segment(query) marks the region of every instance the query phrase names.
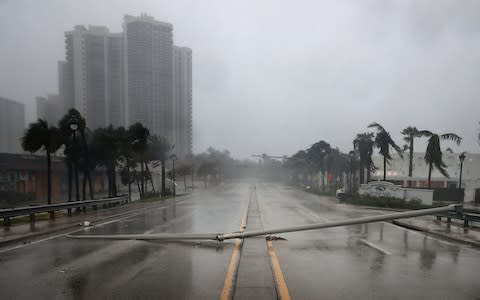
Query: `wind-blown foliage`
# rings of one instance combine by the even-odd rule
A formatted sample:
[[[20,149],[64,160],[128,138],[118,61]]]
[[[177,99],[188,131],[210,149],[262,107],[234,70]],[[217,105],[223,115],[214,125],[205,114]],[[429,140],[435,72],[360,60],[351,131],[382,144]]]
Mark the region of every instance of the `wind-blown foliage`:
[[[60,131],[57,127],[49,126],[45,120],[39,119],[36,123],[31,123],[29,127],[26,131],[22,139],[22,147],[25,151],[32,152],[36,152],[43,149],[46,153],[47,165],[47,203],[51,205],[51,154],[58,150],[61,145],[61,140],[62,142]]]
[[[406,128],[400,133],[405,137],[403,138],[406,143],[404,146],[404,150],[408,149],[409,153],[409,167],[408,176],[412,178],[413,168],[413,163],[414,143],[414,139],[417,138],[424,136],[424,131],[422,131],[418,130],[415,126],[410,126]],[[411,181],[409,181],[409,185],[411,185]]]
[[[354,150],[355,149],[359,156],[360,181],[360,183],[365,183],[364,176],[365,170],[367,170],[367,176],[366,181],[368,182],[370,178],[370,173],[376,170],[375,166],[372,159],[374,144],[374,137],[373,133],[363,133],[357,134],[357,137],[353,141]]]
[[[368,126],[368,128],[375,128],[377,131],[375,138],[375,146],[379,149],[379,153],[383,156],[384,162],[383,164],[384,170],[383,180],[386,181],[386,166],[392,158],[390,154],[390,147],[394,148],[397,153],[403,158],[402,149],[394,142],[389,133],[385,130],[383,126],[375,122]]]
[[[441,172],[441,174],[447,178],[449,178],[449,175],[446,169],[447,167],[442,158],[442,153],[440,145],[440,140],[449,140],[454,142],[458,145],[460,145],[462,138],[454,133],[448,133],[440,135],[433,133],[429,131],[422,131],[425,136],[429,137],[424,159],[426,163],[429,167],[428,176],[428,188],[432,187],[431,186],[431,174],[433,167],[434,167]]]

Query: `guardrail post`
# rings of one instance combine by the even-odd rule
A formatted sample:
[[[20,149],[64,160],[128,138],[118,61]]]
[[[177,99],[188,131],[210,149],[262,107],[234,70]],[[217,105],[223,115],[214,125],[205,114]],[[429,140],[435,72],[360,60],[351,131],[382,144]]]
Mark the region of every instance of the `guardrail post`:
[[[70,216],[71,218],[72,214],[72,209],[70,208],[66,210],[68,211],[67,212],[68,216]]]
[[[86,210],[86,206],[83,206],[82,209],[82,210],[85,214]]]
[[[97,210],[97,205],[92,205],[92,209],[95,210]]]
[[[55,211],[50,211],[49,214],[50,214],[50,218],[51,220],[55,219]]]
[[[35,213],[30,213],[29,216],[30,223],[34,223],[35,221]]]
[[[10,218],[9,217],[5,217],[4,220],[4,226],[10,226],[11,224]]]
[[[451,223],[451,217],[447,217],[447,223]]]
[[[463,228],[464,227],[469,227],[469,221],[465,215],[464,220]]]
[[[441,221],[442,216],[441,218],[441,216],[436,216],[436,220],[439,221]]]

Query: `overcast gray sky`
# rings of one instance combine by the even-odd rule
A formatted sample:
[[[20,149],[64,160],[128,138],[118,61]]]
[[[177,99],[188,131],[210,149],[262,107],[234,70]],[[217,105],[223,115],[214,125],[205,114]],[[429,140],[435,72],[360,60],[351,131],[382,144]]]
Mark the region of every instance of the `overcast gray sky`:
[[[57,92],[57,61],[64,59],[64,32],[77,24],[106,25],[114,32],[121,31],[122,15],[146,13],[174,25],[174,43],[193,48],[194,151],[199,152],[210,146],[230,150],[235,157],[245,158],[254,153],[290,154],[323,139],[345,151],[350,151],[355,134],[366,130],[366,126],[373,121],[380,122],[400,144],[400,131],[408,125],[439,132],[455,132],[465,139],[459,148],[445,142],[456,151],[480,152],[476,137],[480,115],[480,1],[409,0],[321,1],[158,1],[103,1],[93,0],[71,1],[47,1],[0,0],[0,95],[26,103],[29,121],[35,118],[34,96]]]

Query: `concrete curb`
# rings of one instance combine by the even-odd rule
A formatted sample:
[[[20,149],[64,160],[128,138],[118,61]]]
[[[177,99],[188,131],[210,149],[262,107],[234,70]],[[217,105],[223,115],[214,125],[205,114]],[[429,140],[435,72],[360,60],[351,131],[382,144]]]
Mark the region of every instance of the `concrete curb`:
[[[480,242],[474,240],[464,239],[452,236],[445,233],[434,231],[432,231],[427,228],[422,227],[403,222],[401,221],[394,220],[393,219],[392,224],[417,231],[419,231],[427,233],[432,235],[441,237],[445,239],[476,247],[480,248]]]

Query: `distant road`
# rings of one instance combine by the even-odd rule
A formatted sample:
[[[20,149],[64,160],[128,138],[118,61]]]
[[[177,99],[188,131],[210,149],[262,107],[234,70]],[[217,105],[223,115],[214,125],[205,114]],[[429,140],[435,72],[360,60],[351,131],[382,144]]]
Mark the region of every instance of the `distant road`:
[[[296,299],[474,299],[480,295],[480,289],[477,283],[480,266],[480,251],[467,247],[439,240],[386,223],[372,224],[277,235],[287,240],[275,240],[268,243],[262,238],[240,241],[166,242],[75,240],[62,236],[0,253],[0,299],[220,299],[234,295],[235,299],[264,299],[281,297]],[[116,234],[174,232],[214,233],[240,231],[244,225],[247,229],[279,227],[375,214],[380,212],[352,208],[330,200],[279,185],[251,181],[257,188],[252,192],[250,183],[230,183],[162,203],[147,213],[119,219],[85,230],[82,234]]]

